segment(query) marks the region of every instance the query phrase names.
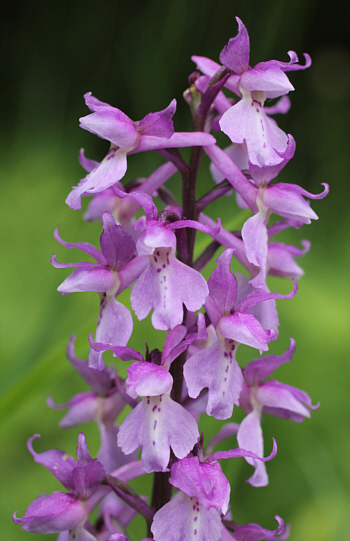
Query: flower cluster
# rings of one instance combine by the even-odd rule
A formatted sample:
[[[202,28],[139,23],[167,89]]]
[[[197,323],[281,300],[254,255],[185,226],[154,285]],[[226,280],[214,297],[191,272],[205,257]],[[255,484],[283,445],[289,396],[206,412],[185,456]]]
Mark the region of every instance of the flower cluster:
[[[48,399],[49,406],[69,409],[59,424],[63,428],[94,420],[100,432],[100,448],[96,459],[91,458],[82,432],[78,438],[77,460],[56,449],[37,454],[30,439],[27,445],[35,461],[47,467],[68,491],[40,497],[30,505],[22,518],[13,517],[27,532],[58,533],[58,541],[128,541],[127,526],[138,512],[147,522],[147,539],[157,541],[249,541],[286,539],[290,530],[276,514],[278,529],[269,531],[254,523],[239,525],[232,519],[237,502],[230,511],[230,483],[221,470],[220,460],[243,457],[254,469],[248,482],[255,487],[268,485],[266,462],[274,458],[278,448],[274,439],[271,455],[265,456],[261,419],[265,413],[300,423],[315,408],[306,392],[270,378],[281,364],[291,361],[296,347],[293,338],[283,355],[263,355],[242,368],[237,350],[240,345],[267,353],[270,341],[278,339],[277,299],[287,301],[297,294],[297,281],[304,273],[294,259],[308,252],[310,244],[303,240],[303,249],[270,239],[287,227],[297,228],[317,218],[308,201],[326,196],[328,185],[316,196],[297,185],[273,181],[294,155],[296,145],[293,136],[284,133],[270,115],[287,112],[290,106],[287,94],[294,89],[285,73],[310,67],[311,61],[307,54],[302,66],[293,50],[289,52],[290,62],[272,60],[249,67],[249,35],[243,23],[237,18],[238,34],[227,43],[220,55],[221,65],[207,58],[193,56],[198,71],[190,76],[190,87],[184,94],[193,115],[194,132],[175,133],[172,120],[176,107],[175,99],[162,111],[147,114],[141,121],[132,121],[126,114],[87,93],[84,100],[92,113],[80,119],[81,127],[110,142],[110,148],[101,163],[88,159],[81,151],[80,162],[87,173],[65,200],[72,210],[81,208],[81,196],[91,196],[84,218],[103,222],[99,249],[86,242],[65,242],[55,230],[55,239],[67,249],[79,249],[94,260],[77,263],[60,263],[54,254],[51,261],[56,268],[76,268],[57,289],[63,294],[91,291],[99,294],[100,306],[95,333],[90,335],[88,361],[76,358],[73,336],[69,343],[66,357],[92,389],[79,394],[61,406]],[[137,352],[133,347],[134,318],[132,312],[117,297],[128,288],[132,310],[138,321],[150,317],[154,329],[167,332],[163,348]],[[225,204],[250,209],[251,215],[239,231],[230,232],[204,212],[213,202],[225,195]],[[127,155],[155,149],[166,161],[147,178],[127,180]],[[210,169],[215,183],[204,196],[195,198],[199,164],[205,151],[211,162]],[[207,414],[226,423],[206,447],[197,427],[200,416]],[[127,482],[145,474],[153,476],[152,501],[136,493]],[[290,294],[270,292],[267,281],[268,274],[290,279]],[[178,202],[165,183],[178,171],[182,179],[182,200]],[[105,366],[104,353],[109,350],[119,362],[128,362],[126,380],[120,377],[117,366]],[[198,258],[194,260],[195,230],[205,234],[209,242]],[[238,446],[228,451],[212,452],[215,445],[227,438],[231,443],[237,437]],[[222,130],[232,142],[222,150],[211,133]],[[234,406],[242,408],[247,415],[239,425],[231,422]],[[207,281],[201,271],[217,253],[216,267]],[[231,272],[236,260],[247,270],[245,277]],[[181,147],[192,147],[189,164],[182,158]],[[131,409],[122,422],[117,420],[127,405]],[[267,100],[281,98],[272,105],[265,106]],[[274,213],[282,219],[268,223]]]

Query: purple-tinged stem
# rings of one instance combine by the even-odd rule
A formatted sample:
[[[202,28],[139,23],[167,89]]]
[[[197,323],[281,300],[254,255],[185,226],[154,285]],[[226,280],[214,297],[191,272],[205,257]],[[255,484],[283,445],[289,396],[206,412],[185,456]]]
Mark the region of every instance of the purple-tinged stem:
[[[232,189],[231,185],[226,179],[216,185],[208,192],[197,201],[197,210],[200,212],[204,210],[207,206],[213,202],[218,199]]]
[[[208,245],[202,253],[193,263],[193,268],[197,270],[198,271],[200,271],[210,262],[218,248],[222,245],[218,242],[214,240]]]
[[[125,483],[118,479],[110,475],[106,475],[104,478],[104,482],[124,501],[131,507],[143,516],[146,520],[149,527],[153,520],[154,512],[140,497],[134,490]]]

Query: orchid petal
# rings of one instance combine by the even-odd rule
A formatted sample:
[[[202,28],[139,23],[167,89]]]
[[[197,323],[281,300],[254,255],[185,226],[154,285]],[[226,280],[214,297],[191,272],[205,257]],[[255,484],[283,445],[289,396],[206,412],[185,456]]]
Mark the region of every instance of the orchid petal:
[[[66,242],[59,236],[58,232],[59,228],[56,228],[54,232],[54,238],[66,248],[68,249],[77,248],[81,250],[94,258],[99,264],[104,265],[106,264],[106,260],[104,256],[101,251],[96,248],[91,244],[86,242],[72,243]]]
[[[89,194],[98,193],[112,186],[124,177],[127,169],[127,149],[112,146],[107,155],[101,162],[99,166],[90,173],[75,187],[73,189],[66,199],[66,202],[69,207],[74,210],[81,209],[81,196],[84,194]]]
[[[111,289],[114,284],[114,277],[111,271],[104,267],[95,265],[94,267],[82,267],[77,269],[69,276],[66,279],[57,289],[63,295],[76,292],[84,292],[88,291],[101,292],[105,292]]]
[[[117,225],[114,219],[110,213],[104,212],[102,215],[103,230],[100,241],[102,252],[109,267],[114,270],[118,270],[124,267],[132,258],[136,250],[136,246],[131,236],[124,232],[121,226]]]
[[[280,366],[285,363],[290,361],[294,354],[296,347],[295,341],[291,337],[289,347],[281,356],[273,355],[269,355],[265,356],[260,359],[256,359],[250,362],[244,370],[244,377],[248,385],[253,385],[261,382],[268,377]]]
[[[237,440],[240,447],[248,450],[260,457],[264,457],[264,447],[262,430],[260,424],[260,414],[257,410],[253,409],[253,411],[246,416],[241,423],[237,435]],[[266,470],[265,464],[259,460],[253,459],[249,457],[246,457],[246,461],[251,465],[255,467],[255,471],[252,477],[248,481],[251,485],[256,487],[265,486],[268,484],[268,476]]]
[[[72,473],[77,464],[75,459],[64,452],[56,449],[49,450],[42,453],[36,453],[33,448],[32,444],[33,440],[41,436],[37,434],[28,439],[27,446],[35,461],[36,462],[44,466],[69,490],[73,490]]]
[[[173,135],[174,129],[172,119],[176,109],[176,101],[175,99],[171,101],[168,107],[161,111],[154,113],[150,113],[140,121],[138,126],[138,130],[142,135],[146,135],[169,138]]]
[[[249,66],[250,42],[248,33],[246,28],[242,21],[236,16],[236,20],[238,24],[238,35],[230,39],[220,54],[220,62],[225,66],[237,74],[241,74],[247,70],[248,70]]]
[[[234,276],[230,271],[230,267],[233,251],[232,249],[226,249],[216,261],[217,267],[213,272],[208,282],[209,294],[214,301],[218,309],[222,315],[228,314],[234,306],[237,298],[237,282]]]
[[[155,541],[179,541],[193,541],[198,538],[202,541],[220,541],[222,529],[221,518],[219,512],[212,508],[208,510],[204,509],[200,504],[196,505],[196,501],[180,491],[173,499],[158,510],[154,517],[151,528]]]

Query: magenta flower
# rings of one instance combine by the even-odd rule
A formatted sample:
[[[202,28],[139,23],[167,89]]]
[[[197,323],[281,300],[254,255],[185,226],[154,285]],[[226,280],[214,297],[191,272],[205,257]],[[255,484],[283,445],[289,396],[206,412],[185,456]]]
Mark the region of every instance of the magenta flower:
[[[196,398],[203,388],[208,388],[208,395],[207,414],[212,415],[219,419],[227,419],[231,417],[234,404],[238,405],[239,397],[243,383],[243,376],[235,357],[238,344],[244,344],[257,349],[261,352],[268,349],[268,342],[276,337],[276,331],[264,329],[258,320],[247,310],[264,301],[277,298],[286,298],[280,294],[254,290],[243,299],[237,302],[237,282],[230,270],[230,264],[233,250],[227,248],[217,260],[217,268],[213,272],[209,282],[209,295],[206,300],[205,307],[209,317],[216,330],[217,342],[197,352],[186,361],[184,368],[184,375],[190,398]],[[287,298],[296,295],[296,283],[294,288]]]
[[[188,457],[173,464],[169,481],[174,486],[179,489],[178,494],[155,514],[151,528],[155,541],[193,541],[197,539],[201,541],[220,541],[222,531],[221,514],[227,514],[230,494],[230,485],[216,460],[223,459],[249,456],[261,460],[252,453],[243,449],[237,448],[229,451],[217,452],[201,462],[197,456]],[[265,461],[269,460],[276,455],[277,448],[274,441],[273,451],[269,457],[261,459]]]
[[[296,279],[300,278],[304,275],[304,271],[297,263],[294,258],[304,256],[309,250],[311,245],[309,241],[305,240],[301,241],[303,248],[299,248],[295,246],[271,240],[275,235],[290,226],[285,222],[280,221],[267,228],[268,243],[266,265],[266,274],[283,277]],[[261,271],[261,269],[248,261],[245,250],[243,240],[221,227],[220,232],[213,238],[226,248],[230,248],[234,249],[233,256],[249,271],[251,279],[256,277]],[[201,213],[199,219],[201,223],[211,226],[215,226],[215,222],[205,214]],[[263,325],[265,329],[274,328]],[[266,304],[262,303],[259,306]]]
[[[82,392],[76,395],[66,403],[61,405],[56,405],[50,397],[47,404],[57,409],[69,408],[69,410],[59,423],[59,427],[66,428],[89,421],[95,421],[100,431],[101,444],[97,457],[108,474],[127,461],[125,455],[121,452],[116,443],[118,427],[114,422],[124,408],[125,401],[121,393],[117,391],[115,380],[116,373],[112,368],[102,367],[102,369],[91,368],[87,362],[77,358],[74,351],[74,343],[75,337],[73,336],[68,344],[67,355],[69,361],[91,388],[91,391]]]
[[[263,456],[263,435],[261,427],[261,417],[263,413],[269,413],[275,416],[300,422],[306,417],[310,417],[309,409],[316,409],[320,405],[312,406],[310,396],[300,389],[272,380],[266,382],[262,381],[282,364],[291,360],[295,351],[295,342],[291,339],[290,346],[282,356],[270,355],[251,361],[244,370],[245,382],[242,389],[239,401],[241,406],[248,414],[241,423],[237,435],[237,440],[239,445],[254,452],[259,456]],[[262,462],[252,460],[247,458],[247,462],[255,466],[256,470],[252,478],[260,486],[264,486],[269,482],[265,466]]]
[[[149,473],[153,471],[168,471],[168,466],[170,455],[170,446],[177,458],[184,458],[193,448],[199,437],[197,425],[191,414],[182,406],[170,398],[170,394],[173,384],[173,379],[168,370],[171,364],[181,352],[185,350],[188,344],[206,335],[203,315],[198,322],[198,333],[189,335],[183,340],[186,333],[186,328],[180,325],[168,333],[160,360],[160,365],[153,362],[135,362],[127,370],[129,375],[126,381],[127,393],[133,398],[142,397],[141,401],[128,415],[120,427],[118,438],[118,443],[125,454],[130,454],[140,446],[142,447],[142,468]]]
[[[309,202],[304,200],[304,196],[311,199],[322,199],[328,194],[329,186],[323,182],[324,190],[321,194],[314,195],[297,185],[284,183],[270,184],[271,180],[275,178],[280,171],[288,162],[294,154],[295,148],[295,141],[290,134],[287,150],[281,155],[282,160],[278,165],[267,167],[260,167],[250,164],[250,172],[254,183],[249,182],[225,152],[216,146],[205,148],[212,161],[237,191],[255,215],[246,221],[242,229],[242,236],[247,259],[254,266],[260,268],[260,272],[250,281],[256,287],[265,287],[266,283],[268,240],[267,224],[271,213],[279,214],[292,226],[311,223],[311,219],[318,219],[317,215],[311,208]],[[242,183],[239,174],[243,177]]]
[[[42,496],[30,504],[23,518],[17,518],[15,512],[13,519],[16,524],[23,524],[22,528],[26,531],[40,533],[56,533],[69,531],[72,537],[78,541],[91,541],[96,539],[83,527],[90,513],[106,495],[109,491],[108,487],[100,485],[104,475],[104,469],[99,461],[90,457],[83,433],[79,434],[77,453],[78,462],[72,457],[63,452],[55,449],[38,454],[32,449],[32,440],[40,436],[35,435],[28,440],[28,448],[36,462],[47,467],[56,478],[68,489],[68,493],[56,492],[49,496]]]
[[[280,154],[286,150],[288,142],[288,137],[266,114],[264,110],[264,103],[267,98],[274,98],[282,96],[294,89],[284,72],[288,71],[308,68],[311,64],[310,56],[305,55],[306,62],[304,66],[297,65],[298,57],[293,51],[289,51],[290,61],[287,63],[274,60],[257,64],[254,68],[249,68],[249,54],[250,50],[249,37],[245,27],[240,19],[236,18],[239,26],[238,35],[231,39],[220,54],[220,61],[239,76],[237,83],[239,93],[243,98],[224,113],[220,121],[220,127],[230,138],[232,142],[241,143],[246,140],[250,162],[261,167],[276,165],[282,161]]]
[[[119,226],[115,223],[113,218],[109,213],[105,212],[102,217],[103,225],[103,232],[100,240],[102,253],[89,243],[65,243],[55,231],[55,238],[67,248],[78,248],[95,258],[96,264],[90,262],[67,264],[57,262],[54,255],[51,260],[52,264],[57,268],[78,267],[57,289],[63,294],[85,291],[95,291],[100,293],[100,312],[96,330],[96,341],[117,346],[125,346],[131,336],[133,325],[132,317],[129,310],[114,298],[120,293],[143,271],[146,262],[143,258],[133,257],[135,252],[135,244],[132,238]],[[92,367],[103,367],[102,352],[96,353],[93,349],[88,357]]]
[[[224,85],[242,98],[236,103],[224,112],[219,123],[222,131],[228,135],[233,143],[240,143],[246,142],[251,163],[259,166],[276,165],[282,161],[280,153],[286,150],[288,142],[288,137],[266,113],[264,105],[266,99],[284,96],[294,89],[285,73],[287,71],[306,69],[311,65],[311,58],[305,53],[306,62],[304,66],[297,64],[298,58],[294,51],[288,51],[290,62],[282,62],[273,60],[259,63],[253,68],[249,67],[250,42],[246,28],[240,19],[236,17],[238,25],[238,34],[235,38],[231,38],[220,54],[220,62],[234,73]],[[195,56],[192,58],[198,69],[207,75],[212,76],[221,66],[206,58]]]
[[[66,202],[73,210],[81,208],[81,195],[98,193],[112,186],[124,177],[127,169],[127,155],[133,153],[156,149],[193,146],[214,144],[215,140],[211,135],[202,132],[184,133],[174,133],[172,120],[176,107],[176,100],[172,101],[166,109],[155,113],[150,113],[140,121],[134,122],[120,110],[98,100],[89,92],[84,95],[86,104],[93,113],[80,119],[80,126],[104,139],[110,141],[111,147],[106,157],[84,178],[80,182],[67,197]]]

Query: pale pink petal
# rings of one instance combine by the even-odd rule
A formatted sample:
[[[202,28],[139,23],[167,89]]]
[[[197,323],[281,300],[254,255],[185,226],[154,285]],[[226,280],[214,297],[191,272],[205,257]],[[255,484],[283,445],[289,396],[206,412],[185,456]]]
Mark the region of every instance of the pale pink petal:
[[[151,528],[155,541],[194,541],[197,539],[201,541],[220,541],[222,527],[221,518],[219,512],[213,508],[206,510],[194,499],[181,492],[179,492],[173,499],[164,506],[155,514]]]
[[[237,435],[237,440],[240,447],[250,451],[262,458],[264,455],[264,451],[263,436],[260,423],[260,412],[254,410],[246,416],[241,423]],[[268,483],[268,478],[265,465],[262,461],[246,457],[246,461],[251,465],[255,467],[255,471],[252,477],[248,481],[251,485],[256,487],[261,486],[266,486]]]
[[[202,389],[208,388],[208,400],[206,411],[208,415],[213,415],[218,419],[227,419],[231,417],[234,405],[239,403],[239,397],[243,383],[243,379],[242,372],[235,358],[234,350],[236,346],[230,340],[222,340],[198,352],[190,357],[186,362],[184,366],[184,375],[190,398],[197,398]]]
[[[191,451],[199,436],[197,425],[191,414],[184,409],[181,405],[171,400],[169,393],[159,396],[144,398],[129,414],[121,425],[118,436],[118,444],[125,454],[130,454],[140,446],[142,447],[142,467],[148,473],[155,471],[167,471],[171,447],[177,458],[183,458]]]

